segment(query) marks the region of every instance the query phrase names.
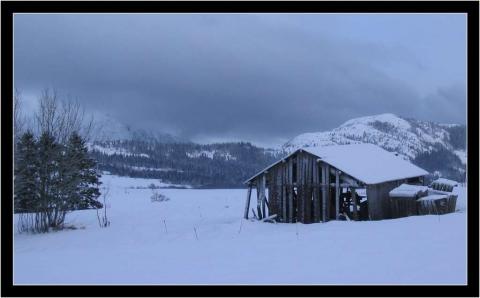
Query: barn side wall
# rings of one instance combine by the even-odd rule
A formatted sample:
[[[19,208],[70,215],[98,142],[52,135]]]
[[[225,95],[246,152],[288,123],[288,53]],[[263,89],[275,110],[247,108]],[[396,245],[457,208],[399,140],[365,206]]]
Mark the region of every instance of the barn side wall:
[[[386,182],[378,184],[367,185],[367,190],[368,206],[369,216],[371,220],[378,220],[390,218],[392,217],[391,212],[389,192],[393,189],[405,182],[405,180],[395,180],[397,181]]]

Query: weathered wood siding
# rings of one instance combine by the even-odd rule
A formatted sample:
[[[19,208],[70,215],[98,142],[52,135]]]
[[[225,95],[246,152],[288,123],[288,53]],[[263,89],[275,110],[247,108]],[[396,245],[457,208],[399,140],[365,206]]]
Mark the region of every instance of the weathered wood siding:
[[[395,181],[388,182],[377,184],[367,185],[367,192],[368,204],[369,216],[371,220],[378,220],[382,219],[391,218],[391,211],[389,193],[391,190],[400,185],[405,181],[403,180],[397,180]]]
[[[417,201],[418,214],[421,215],[433,214],[438,215],[450,213],[455,212],[457,197],[457,195],[449,195],[448,197],[440,199],[434,200],[429,200]]]
[[[391,216],[393,218],[397,218],[410,216],[419,214],[418,213],[417,208],[417,197],[412,198],[396,197],[393,197],[389,198],[390,202]]]

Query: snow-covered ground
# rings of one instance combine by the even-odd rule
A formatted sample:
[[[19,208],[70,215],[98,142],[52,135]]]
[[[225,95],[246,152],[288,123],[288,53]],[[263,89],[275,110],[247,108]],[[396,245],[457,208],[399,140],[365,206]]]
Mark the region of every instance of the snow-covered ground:
[[[277,224],[253,222],[242,219],[246,194],[246,190],[161,189],[157,191],[169,197],[170,201],[150,202],[151,190],[140,188],[151,183],[146,179],[121,178],[105,174],[102,178],[105,184],[111,184],[107,209],[111,227],[99,228],[95,210],[76,211],[67,216],[67,222],[81,229],[34,235],[15,233],[14,238],[14,284],[466,284],[466,219],[465,188],[456,188],[459,198],[456,213],[439,216],[417,216],[399,219],[367,222],[352,222],[332,221],[325,224]]]

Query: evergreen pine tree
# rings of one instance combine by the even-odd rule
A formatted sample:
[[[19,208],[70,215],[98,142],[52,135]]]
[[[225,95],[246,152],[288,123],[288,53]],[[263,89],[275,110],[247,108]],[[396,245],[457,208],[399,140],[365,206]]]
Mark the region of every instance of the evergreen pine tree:
[[[99,188],[98,188],[101,183],[99,180],[100,175],[96,172],[96,162],[89,157],[87,148],[85,142],[78,133],[75,132],[71,134],[66,147],[65,162],[68,167],[66,174],[66,183],[63,184],[68,187],[70,204],[70,209],[102,208],[102,204],[97,200],[100,195]]]
[[[38,199],[38,157],[37,145],[33,134],[29,131],[20,136],[20,138],[17,144],[14,166],[14,212],[32,212],[35,210]]]

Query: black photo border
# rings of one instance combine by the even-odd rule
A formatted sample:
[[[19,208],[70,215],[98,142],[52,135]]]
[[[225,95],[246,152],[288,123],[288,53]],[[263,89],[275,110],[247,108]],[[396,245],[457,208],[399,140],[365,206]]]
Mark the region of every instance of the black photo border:
[[[281,1],[164,1],[160,2],[148,1],[43,1],[1,1],[1,96],[1,226],[1,296],[192,296],[376,296],[479,296],[479,269],[478,265],[479,243],[479,194],[478,190],[479,116],[479,2],[475,1]],[[228,285],[197,285],[175,286],[168,285],[136,286],[126,285],[122,286],[92,285],[78,286],[50,285],[40,286],[14,285],[13,281],[12,218],[13,165],[12,160],[13,134],[12,130],[13,68],[13,13],[63,13],[142,13],[146,12],[195,13],[304,13],[320,12],[359,13],[467,13],[467,104],[468,170],[467,174],[468,188],[468,254],[468,273],[466,286],[396,285],[377,285],[362,286],[358,285],[332,286],[314,285],[310,286]]]

